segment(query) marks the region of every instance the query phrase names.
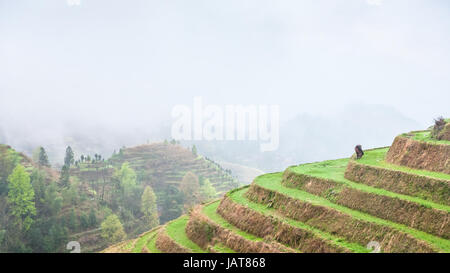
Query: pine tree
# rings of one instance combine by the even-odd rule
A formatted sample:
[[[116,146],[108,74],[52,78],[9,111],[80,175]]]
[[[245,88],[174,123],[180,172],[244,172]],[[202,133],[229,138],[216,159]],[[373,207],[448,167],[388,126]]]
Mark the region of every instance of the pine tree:
[[[39,165],[47,167],[50,167],[50,165],[47,154],[44,148],[42,147],[40,147],[39,150],[39,162],[38,160]]]
[[[64,161],[64,165],[65,165],[69,167],[74,164],[74,154],[72,149],[69,145],[66,149],[66,151]]]
[[[70,171],[68,166],[66,165],[64,165],[61,170],[60,179],[59,181],[61,186],[65,187],[69,187],[70,185]]]
[[[68,216],[67,226],[73,231],[77,230],[78,226],[77,216],[76,216],[74,208],[73,209],[72,207],[71,212]]]

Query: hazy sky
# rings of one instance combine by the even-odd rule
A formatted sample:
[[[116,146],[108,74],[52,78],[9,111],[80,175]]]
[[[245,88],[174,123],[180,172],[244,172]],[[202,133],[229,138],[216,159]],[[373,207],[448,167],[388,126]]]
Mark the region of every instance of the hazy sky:
[[[0,0],[0,121],[4,127],[10,124],[32,128],[38,125],[57,127],[69,120],[127,128],[131,126],[143,126],[161,118],[170,118],[170,111],[175,104],[192,104],[193,96],[202,96],[206,104],[280,104],[281,118],[285,120],[299,113],[333,115],[338,107],[351,103],[385,104],[393,107],[405,115],[423,124],[429,124],[436,115],[450,116],[450,1],[426,0],[312,0],[308,1],[292,0],[202,0],[148,0],[144,1],[80,0],[80,5],[69,5],[67,0]]]

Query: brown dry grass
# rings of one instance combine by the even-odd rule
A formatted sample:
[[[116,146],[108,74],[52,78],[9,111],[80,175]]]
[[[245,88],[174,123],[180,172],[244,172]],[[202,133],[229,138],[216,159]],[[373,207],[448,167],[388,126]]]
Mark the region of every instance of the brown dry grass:
[[[436,144],[418,141],[402,136],[397,136],[395,139],[386,156],[386,161],[390,163],[406,166],[411,168],[422,169],[450,174],[450,145],[442,144]]]
[[[447,123],[442,131],[439,135],[439,139],[446,140],[450,141],[450,122],[447,122]]]
[[[275,242],[251,241],[217,224],[208,218],[201,212],[201,208],[197,207],[192,213],[186,228],[187,236],[194,242],[205,249],[209,249],[219,241],[229,248],[240,253],[270,253],[293,252],[295,251]]]
[[[260,237],[271,239],[290,246],[303,252],[316,253],[320,253],[349,252],[347,250],[335,245],[328,241],[318,237],[310,231],[289,225],[271,216],[267,216],[232,201],[229,197],[224,197],[221,202],[217,211],[221,216],[234,225],[239,228]]]

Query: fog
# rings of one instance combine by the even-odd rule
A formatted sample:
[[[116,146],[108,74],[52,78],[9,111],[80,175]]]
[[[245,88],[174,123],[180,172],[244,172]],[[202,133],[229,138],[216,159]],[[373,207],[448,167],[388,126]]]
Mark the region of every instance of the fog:
[[[449,1],[379,0],[317,0],[305,1],[229,0],[179,1],[47,0],[0,0],[0,141],[27,153],[41,145],[48,149],[53,163],[60,161],[66,145],[72,145],[80,153],[102,152],[107,156],[120,147],[170,139],[171,109],[178,104],[192,105],[194,97],[202,97],[205,103],[219,105],[276,104],[280,106],[280,149],[274,153],[285,161],[260,161],[263,155],[254,150],[253,143],[198,143],[200,150],[212,158],[245,164],[268,170],[282,168],[285,164],[348,155],[356,142],[366,146],[389,145],[395,135],[404,131],[427,128],[438,115],[450,117],[450,5]]]

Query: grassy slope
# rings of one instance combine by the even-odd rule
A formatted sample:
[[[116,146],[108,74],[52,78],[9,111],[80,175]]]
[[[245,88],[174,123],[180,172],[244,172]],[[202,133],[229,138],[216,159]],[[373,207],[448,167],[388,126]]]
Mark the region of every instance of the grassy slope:
[[[387,163],[385,160],[385,156],[389,148],[382,148],[378,149],[367,150],[362,158],[358,160],[358,163],[387,169],[401,171],[407,173],[434,178],[449,180],[450,182],[450,175],[448,174],[423,170],[415,169],[393,164]]]
[[[212,247],[216,252],[221,253],[236,253],[235,251],[231,249],[220,243],[218,243]]]
[[[196,252],[206,252],[198,246],[183,234],[188,218],[187,216],[182,216],[168,224],[166,230],[169,236],[179,244]],[[143,248],[145,245],[151,253],[162,253],[156,246],[157,232],[158,234],[159,228],[146,234],[135,240],[131,241],[123,248],[134,253],[141,253]],[[203,210],[203,213],[216,223],[224,227],[232,230],[244,237],[251,240],[257,238],[254,240],[262,240],[262,238],[258,238],[252,235],[241,231],[227,222],[216,213],[216,211],[219,201],[206,205]],[[220,243],[219,243],[213,246],[213,249],[221,253],[234,253],[236,252]]]
[[[415,131],[417,132],[412,132],[408,134],[404,134],[404,136],[413,135],[410,137],[414,140],[431,143],[434,144],[445,144],[450,145],[450,141],[444,140],[437,140],[432,138],[431,135],[431,131]]]
[[[168,223],[166,227],[166,231],[168,235],[169,236],[177,243],[182,246],[191,250],[195,253],[204,253],[205,251],[199,246],[190,240],[187,236],[185,232],[186,225],[189,219],[188,215],[184,215],[179,218]]]
[[[284,187],[281,183],[282,173],[274,173],[261,176],[255,179],[255,183],[262,187],[282,193],[296,199],[317,205],[329,207],[352,216],[354,218],[387,226],[405,232],[418,239],[420,239],[429,243],[436,248],[446,252],[450,252],[450,241],[418,230],[407,227],[407,226],[379,218],[373,216],[359,211],[353,210],[343,206],[335,204],[328,200],[312,194],[296,189]]]
[[[145,177],[147,181],[145,183],[152,182],[152,186],[157,194],[161,190],[169,184],[178,185],[181,183],[182,179],[186,172],[190,171],[200,177],[208,178],[218,193],[218,197],[222,194],[238,186],[239,182],[218,166],[199,155],[195,155],[189,150],[179,145],[166,144],[160,143],[144,145],[123,149],[121,153],[116,154],[111,157],[108,162],[114,166],[120,167],[122,163],[128,162],[133,169],[137,172],[138,176]]]
[[[248,207],[251,209],[266,215],[275,217],[279,220],[294,227],[295,227],[311,231],[318,237],[329,241],[338,246],[346,248],[354,252],[371,252],[366,248],[358,244],[349,242],[342,238],[323,231],[308,225],[302,222],[295,220],[287,218],[278,214],[275,209],[268,207],[264,205],[252,202],[245,197],[244,195],[248,188],[242,188],[244,189],[237,190],[230,193],[229,196],[235,202]]]
[[[204,206],[202,212],[211,220],[222,227],[230,230],[246,239],[254,241],[263,241],[263,238],[258,237],[244,231],[243,231],[236,227],[231,224],[219,215],[216,211],[218,206],[219,206],[220,200],[218,201]]]
[[[379,188],[372,187],[364,184],[351,181],[345,178],[344,175],[349,159],[340,159],[336,160],[332,160],[315,163],[310,163],[288,168],[297,173],[304,174],[320,178],[329,179],[336,182],[344,184],[349,187],[365,192],[377,194],[400,199],[417,203],[424,206],[450,212],[450,206],[436,203],[416,197],[396,193]]]
[[[148,240],[146,245],[148,250],[152,253],[161,253],[161,251],[156,247],[156,243],[157,235],[156,233],[155,236],[154,236]]]
[[[159,229],[156,229],[140,237],[135,241],[134,246],[132,252],[135,253],[141,253],[144,246],[148,246],[147,247],[151,253],[156,253],[161,252],[156,248],[155,241],[156,243],[156,238],[159,231]]]

